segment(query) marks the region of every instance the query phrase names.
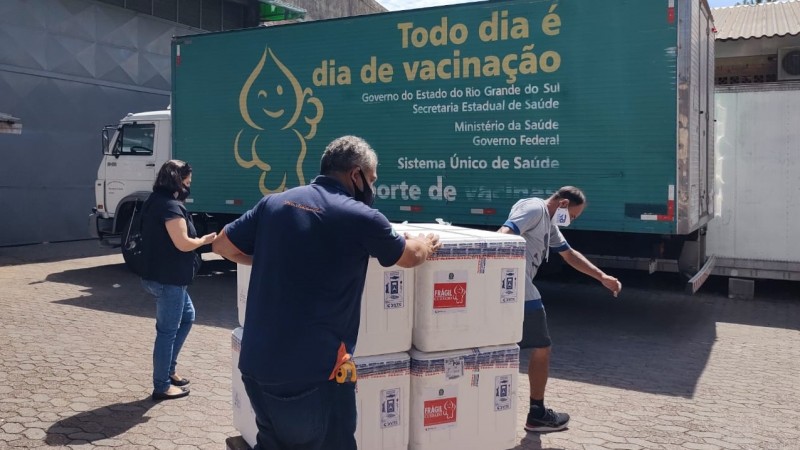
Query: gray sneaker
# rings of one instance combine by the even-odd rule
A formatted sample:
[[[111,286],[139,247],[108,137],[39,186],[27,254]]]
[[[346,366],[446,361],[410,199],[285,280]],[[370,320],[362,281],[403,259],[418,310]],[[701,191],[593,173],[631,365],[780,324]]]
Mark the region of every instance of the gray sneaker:
[[[565,413],[558,413],[553,410],[548,408],[545,413],[541,418],[535,418],[531,412],[528,413],[527,420],[524,428],[526,431],[535,432],[550,432],[564,430],[568,424],[571,417]]]

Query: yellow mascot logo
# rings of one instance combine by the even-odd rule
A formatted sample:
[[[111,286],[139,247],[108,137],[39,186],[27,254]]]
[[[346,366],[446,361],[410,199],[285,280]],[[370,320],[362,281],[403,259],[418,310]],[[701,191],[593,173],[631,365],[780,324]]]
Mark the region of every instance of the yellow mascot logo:
[[[260,170],[259,189],[263,195],[284,191],[289,181],[293,185],[306,185],[302,167],[307,151],[307,143],[314,138],[324,113],[323,105],[310,88],[303,88],[293,74],[277,57],[271,49],[265,48],[260,60],[239,93],[239,107],[241,116],[246,125],[237,133],[234,143],[234,157],[239,166],[248,169],[255,167]],[[242,156],[242,143],[249,144],[249,159]],[[275,142],[296,144],[276,149]],[[285,152],[296,152],[296,158],[286,158]],[[304,115],[304,110],[312,114]],[[281,156],[275,157],[280,152]]]

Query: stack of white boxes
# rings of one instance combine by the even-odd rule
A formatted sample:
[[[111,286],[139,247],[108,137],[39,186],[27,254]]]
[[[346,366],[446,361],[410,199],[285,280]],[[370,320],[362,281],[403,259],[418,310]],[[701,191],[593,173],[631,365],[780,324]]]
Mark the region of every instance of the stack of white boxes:
[[[393,450],[407,450],[409,439],[410,359],[407,352],[412,344],[414,293],[414,269],[405,269],[398,266],[382,267],[376,258],[370,258],[361,305],[361,314],[358,339],[354,354],[357,371],[356,397],[358,414],[356,440],[360,449]]]
[[[414,269],[384,268],[373,258],[369,263],[362,303],[358,343],[354,353],[358,373],[357,394],[358,420],[356,439],[360,448],[371,450],[446,450],[451,449],[504,450],[515,446],[517,376],[520,350],[515,344],[521,339],[524,304],[524,241],[516,236],[436,224],[394,224],[397,233],[421,234],[438,233],[443,245],[425,264]],[[238,350],[241,344],[241,327],[233,332],[232,384],[235,427],[251,447],[255,445],[255,417],[243,388],[238,367]],[[239,265],[237,273],[239,321],[243,327],[250,267]]]
[[[411,375],[410,450],[504,450],[516,446],[516,414],[519,347],[515,344],[521,340],[524,309],[525,244],[523,238],[494,232],[431,224],[417,224],[418,229],[409,233],[438,233],[442,248],[415,271],[415,313],[411,359]]]
[[[358,344],[353,356],[357,367],[358,380],[356,397],[358,416],[356,438],[359,448],[381,450],[408,450],[409,436],[410,358],[407,352],[411,347],[413,320],[414,269],[406,269],[396,266],[383,268],[374,257],[369,262],[366,281],[362,300]],[[242,331],[241,327],[232,332],[232,397],[234,426],[251,448],[255,446],[257,431],[255,416],[243,385],[238,365]],[[239,264],[237,268],[237,297],[239,324],[244,327],[244,322],[251,267]]]

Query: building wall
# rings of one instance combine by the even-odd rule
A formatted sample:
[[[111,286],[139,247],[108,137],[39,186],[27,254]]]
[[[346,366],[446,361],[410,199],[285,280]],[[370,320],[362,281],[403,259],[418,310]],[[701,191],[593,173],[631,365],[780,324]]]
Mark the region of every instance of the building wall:
[[[23,126],[22,135],[0,134],[0,246],[82,239],[89,237],[87,219],[95,200],[93,187],[101,154],[100,131],[104,125],[113,124],[129,112],[164,108],[169,104],[170,74],[170,40],[173,35],[196,33],[200,30],[98,2],[83,0],[1,0],[0,5],[0,111],[21,119]]]
[[[329,0],[325,1],[311,0],[290,0],[286,2],[301,7],[307,11],[306,20],[316,20],[370,14],[384,12],[387,10],[373,0]]]
[[[88,216],[95,201],[93,188],[101,155],[100,132],[103,126],[116,123],[127,113],[163,109],[170,103],[170,42],[172,36],[203,32],[197,25],[212,30],[218,21],[222,29],[238,28],[251,19],[255,25],[252,0],[151,0],[0,0],[0,112],[22,119],[23,131],[20,135],[0,133],[0,246],[72,240],[89,238]],[[385,9],[372,0],[296,0],[289,2],[308,10],[308,20],[381,12]],[[163,19],[174,10],[168,5],[177,5],[174,21]],[[204,10],[186,9],[193,5],[203,5]]]

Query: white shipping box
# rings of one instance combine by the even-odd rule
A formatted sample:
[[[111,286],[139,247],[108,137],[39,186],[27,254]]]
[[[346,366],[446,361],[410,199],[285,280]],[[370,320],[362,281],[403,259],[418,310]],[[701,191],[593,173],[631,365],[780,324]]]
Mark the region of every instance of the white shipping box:
[[[241,351],[241,342],[243,329],[239,327],[232,331],[232,355],[231,359],[232,369],[231,373],[233,420],[234,428],[239,432],[251,448],[255,447],[256,443],[257,429],[255,415],[241,379],[241,373],[238,368],[239,359]]]
[[[356,397],[358,416],[356,438],[359,449],[391,450],[407,450],[409,441],[410,362],[408,353],[396,353],[392,354],[353,358],[357,368],[358,381],[356,387]]]
[[[356,399],[358,418],[355,438],[360,448],[379,450],[407,450],[409,439],[410,357],[406,352],[393,354],[354,358],[357,368],[358,379],[356,389]],[[251,448],[255,446],[258,431],[254,412],[245,390],[238,367],[243,329],[239,327],[232,332],[232,391],[233,423],[235,428]]]
[[[411,379],[410,450],[506,450],[516,446],[518,372],[519,368],[519,346],[511,345],[428,353],[411,349]]]
[[[421,351],[430,352],[515,343],[521,341],[524,312],[525,242],[520,236],[439,224],[405,224],[404,231],[414,234],[438,233],[442,247],[423,264],[415,268],[413,346]]]
[[[382,267],[376,258],[370,258],[365,285],[362,298],[359,334],[354,356],[367,356],[408,351],[411,347],[413,320],[414,269],[403,269],[398,266]],[[237,264],[237,307],[240,326],[244,326],[247,299],[251,270],[251,266]]]
[[[246,306],[251,270],[251,266],[241,264],[237,264],[237,308],[239,324],[240,327],[244,327]]]
[[[411,349],[413,322],[414,269],[403,269],[398,266],[382,267],[376,258],[370,258],[362,298],[360,323],[357,344],[353,356],[367,356],[406,352]]]

